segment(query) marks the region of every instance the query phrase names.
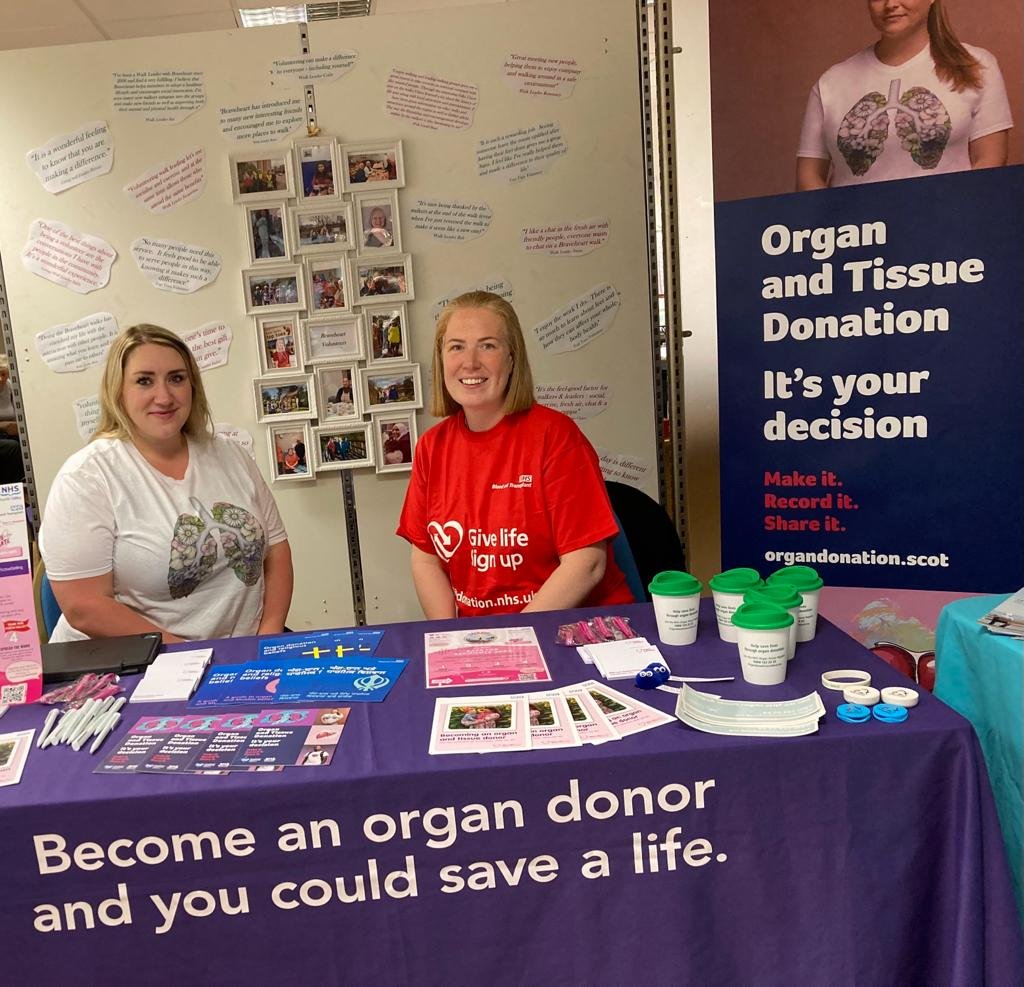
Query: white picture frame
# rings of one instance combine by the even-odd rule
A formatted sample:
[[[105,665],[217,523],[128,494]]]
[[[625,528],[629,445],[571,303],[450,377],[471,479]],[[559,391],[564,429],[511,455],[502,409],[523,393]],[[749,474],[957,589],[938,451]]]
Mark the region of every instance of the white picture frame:
[[[317,472],[351,470],[375,465],[375,450],[372,432],[372,424],[367,422],[354,422],[323,425],[313,429],[314,442],[315,468]],[[350,445],[345,447],[346,439]]]
[[[339,200],[312,201],[317,204],[297,206],[290,210],[293,252],[305,256],[316,254],[328,254],[354,249],[357,242],[352,217],[352,203]]]
[[[423,406],[423,395],[420,368],[420,364],[404,364],[381,367],[364,367],[359,370],[361,400],[364,414],[375,414],[418,409]]]
[[[306,307],[304,273],[300,264],[252,267],[241,271],[244,301],[246,314],[254,316],[285,312],[300,311]]]
[[[267,430],[268,451],[272,483],[306,482],[315,479],[315,471],[312,458],[314,453],[312,429],[309,422],[278,422],[271,425]]]
[[[304,260],[305,280],[308,303],[307,313],[309,321],[333,318],[341,314],[352,313],[352,300],[350,288],[350,272],[345,255],[338,253],[330,255],[308,257]]]
[[[363,329],[363,318],[361,312],[347,315],[340,315],[334,318],[310,319],[302,320],[302,332],[305,363],[311,365],[361,360],[365,359],[365,333]]]
[[[411,337],[408,316],[408,307],[403,301],[392,304],[382,304],[366,305],[361,308],[365,338],[365,358],[369,367],[410,362],[411,352]],[[397,333],[397,344],[394,338]]]
[[[322,364],[314,369],[319,422],[325,423],[360,421],[363,416],[358,368],[355,363]]]
[[[255,317],[256,337],[261,376],[272,376],[302,373],[305,362],[305,357],[298,313],[292,312],[278,315],[264,315]]]
[[[290,148],[258,148],[234,153],[229,156],[230,177],[234,202],[241,203],[280,201],[294,197],[295,193],[292,163],[292,152]]]
[[[317,409],[314,382],[311,374],[301,374],[280,375],[253,379],[253,390],[257,421],[262,424],[315,419],[317,415]]]
[[[340,144],[340,165],[343,181],[343,190],[349,193],[372,189],[376,191],[387,188],[400,188],[406,185],[402,140],[367,140]],[[382,172],[389,177],[380,177]]]
[[[289,217],[283,200],[278,202],[246,203],[243,208],[245,228],[244,232],[250,265],[255,266],[286,263],[291,260],[292,253]]]
[[[406,411],[375,416],[372,420],[375,446],[376,473],[411,472],[417,439],[416,416],[414,411]]]
[[[294,141],[296,199],[300,202],[313,202],[329,199],[339,199],[342,189],[341,178],[339,172],[337,143],[334,137],[321,136],[304,138]]]
[[[356,255],[349,258],[351,284],[354,305],[361,305],[414,300],[415,296],[411,255],[406,253],[385,255]]]
[[[394,189],[386,189],[382,191],[369,191],[355,193],[352,198],[353,215],[355,223],[357,253],[367,256],[401,252],[402,246],[398,191]]]

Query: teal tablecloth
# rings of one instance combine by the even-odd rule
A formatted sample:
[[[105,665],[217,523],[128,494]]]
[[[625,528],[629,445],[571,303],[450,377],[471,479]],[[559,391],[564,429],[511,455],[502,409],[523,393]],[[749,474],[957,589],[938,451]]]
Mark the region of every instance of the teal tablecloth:
[[[1005,841],[1018,903],[1024,923],[1024,641],[992,633],[977,623],[978,619],[1008,597],[1001,595],[969,598],[948,605],[941,612],[936,632],[937,676],[934,694],[970,720],[976,730],[986,761]]]

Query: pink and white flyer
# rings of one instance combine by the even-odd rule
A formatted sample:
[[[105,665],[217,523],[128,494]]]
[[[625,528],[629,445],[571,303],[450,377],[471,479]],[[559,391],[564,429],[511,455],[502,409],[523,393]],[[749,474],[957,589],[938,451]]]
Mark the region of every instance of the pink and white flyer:
[[[40,640],[35,611],[23,488],[21,484],[2,484],[0,488],[0,632],[0,705],[30,703],[39,698],[42,690],[42,664]]]
[[[551,676],[533,627],[508,628],[479,628],[426,633],[424,637],[426,678],[427,688],[436,688],[551,681]]]
[[[436,700],[429,749],[429,754],[480,753],[528,750],[532,747],[528,705],[525,699],[506,696],[441,699]]]

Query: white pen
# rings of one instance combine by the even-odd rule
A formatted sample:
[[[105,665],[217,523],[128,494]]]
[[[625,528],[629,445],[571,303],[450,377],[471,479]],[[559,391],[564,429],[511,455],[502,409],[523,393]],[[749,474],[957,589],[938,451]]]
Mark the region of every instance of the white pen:
[[[55,728],[47,739],[46,746],[52,746],[61,743],[65,733],[73,723],[79,711],[76,709],[72,710],[66,710]]]
[[[94,754],[103,743],[108,735],[117,725],[121,717],[120,713],[115,713],[108,716],[105,727],[96,737],[93,741],[90,747],[90,754]]]
[[[69,745],[73,746],[78,737],[89,725],[92,721],[95,715],[99,705],[99,701],[90,699],[83,704],[80,715],[69,735],[64,738]]]
[[[48,713],[36,744],[37,748],[41,748],[52,727],[60,715],[60,711],[58,707],[54,707]]]

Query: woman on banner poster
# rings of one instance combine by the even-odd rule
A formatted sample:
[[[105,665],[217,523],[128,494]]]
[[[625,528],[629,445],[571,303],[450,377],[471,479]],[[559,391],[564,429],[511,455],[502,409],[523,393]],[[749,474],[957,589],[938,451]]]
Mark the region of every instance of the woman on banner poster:
[[[811,91],[804,118],[798,152],[796,186],[798,191],[1006,165],[1012,118],[1004,82],[996,58],[987,50],[960,42],[947,19],[942,0],[867,0],[869,17],[880,35],[879,41],[826,71]]]

